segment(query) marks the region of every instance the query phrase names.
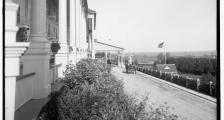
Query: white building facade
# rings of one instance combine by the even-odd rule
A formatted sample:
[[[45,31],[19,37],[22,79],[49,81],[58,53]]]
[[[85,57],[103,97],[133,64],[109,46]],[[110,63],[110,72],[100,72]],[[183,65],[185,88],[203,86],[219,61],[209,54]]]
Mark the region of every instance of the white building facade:
[[[88,25],[88,7],[87,0],[6,0],[5,9],[5,44],[5,59],[6,63],[5,70],[5,92],[6,90],[5,99],[5,114],[6,120],[14,120],[14,112],[28,101],[31,99],[40,99],[45,98],[51,93],[51,84],[59,77],[63,77],[63,71],[65,70],[65,66],[70,63],[76,64],[80,59],[88,57]],[[60,43],[60,50],[55,54],[52,53],[51,46],[52,43]]]
[[[83,58],[90,58],[95,59],[95,54],[98,52],[105,52],[106,62],[107,60],[107,53],[109,52],[118,54],[117,59],[119,66],[122,66],[123,61],[122,56],[123,48],[118,47],[100,42],[97,42],[96,29],[96,12],[92,10],[88,9],[88,5],[87,0],[6,0],[4,13],[5,11],[5,61],[5,114],[6,120],[14,120],[14,112],[30,100],[33,99],[39,99],[46,98],[51,92],[52,83],[54,83],[58,78],[63,77],[63,72],[66,68],[66,64],[75,64]],[[60,48],[56,53],[53,49],[52,44],[60,45]]]
[[[89,42],[88,40],[89,44],[88,49],[89,55],[88,53],[89,57],[91,57],[93,59],[95,59],[95,44],[94,44],[97,38],[96,33],[96,12],[90,9],[88,9],[88,34]]]

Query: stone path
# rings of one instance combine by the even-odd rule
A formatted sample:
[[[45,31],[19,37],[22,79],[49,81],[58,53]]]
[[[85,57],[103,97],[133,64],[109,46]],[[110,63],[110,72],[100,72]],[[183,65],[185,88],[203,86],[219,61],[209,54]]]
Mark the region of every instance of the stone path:
[[[130,94],[134,94],[138,97],[146,94],[149,93],[149,98],[152,103],[158,104],[162,104],[166,102],[167,104],[175,109],[174,112],[181,115],[181,116],[185,117],[189,120],[216,120],[216,110],[217,104],[214,102],[205,99],[177,88],[163,82],[164,81],[159,81],[153,78],[144,77],[144,75],[143,75],[138,72],[136,73],[138,74],[128,74],[124,73],[124,69],[114,67],[112,72],[118,79],[122,79],[124,83],[124,87],[126,92]]]

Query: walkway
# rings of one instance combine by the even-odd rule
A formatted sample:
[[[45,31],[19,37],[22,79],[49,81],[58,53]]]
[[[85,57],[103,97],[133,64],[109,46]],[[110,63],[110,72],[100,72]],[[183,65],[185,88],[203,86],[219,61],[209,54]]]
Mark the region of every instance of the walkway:
[[[161,104],[165,103],[165,102],[170,106],[175,108],[174,112],[181,115],[181,116],[185,117],[189,120],[216,120],[216,103],[197,96],[177,88],[170,86],[170,85],[151,77],[146,77],[142,74],[138,72],[136,73],[138,74],[129,74],[123,73],[124,69],[118,68],[113,68],[113,74],[119,78],[117,79],[123,79],[125,91],[126,91],[130,94],[138,93],[136,94],[140,96],[142,95],[146,95],[146,93],[150,93],[149,98],[152,103]]]

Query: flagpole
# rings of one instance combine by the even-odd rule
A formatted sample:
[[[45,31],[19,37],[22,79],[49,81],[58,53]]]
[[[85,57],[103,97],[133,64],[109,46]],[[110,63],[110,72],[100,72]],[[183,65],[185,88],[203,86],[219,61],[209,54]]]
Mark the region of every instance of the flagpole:
[[[165,66],[166,64],[166,46],[164,44],[164,48],[165,58]],[[165,42],[164,41],[164,43],[165,43]]]

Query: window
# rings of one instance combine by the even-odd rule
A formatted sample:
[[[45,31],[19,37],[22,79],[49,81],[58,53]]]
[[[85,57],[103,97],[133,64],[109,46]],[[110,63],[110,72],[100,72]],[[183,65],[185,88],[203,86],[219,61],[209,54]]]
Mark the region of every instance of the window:
[[[20,23],[20,6],[17,11],[17,25],[21,24]]]
[[[50,24],[48,24],[48,36],[50,36]]]
[[[29,22],[30,18],[30,13],[29,15],[30,11],[30,5],[31,5],[29,0],[16,0],[16,3],[19,4],[19,9],[17,11],[17,25],[28,25],[29,27],[30,20]]]

